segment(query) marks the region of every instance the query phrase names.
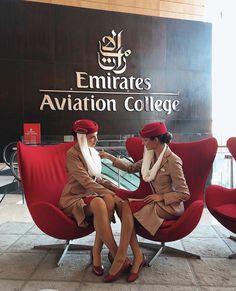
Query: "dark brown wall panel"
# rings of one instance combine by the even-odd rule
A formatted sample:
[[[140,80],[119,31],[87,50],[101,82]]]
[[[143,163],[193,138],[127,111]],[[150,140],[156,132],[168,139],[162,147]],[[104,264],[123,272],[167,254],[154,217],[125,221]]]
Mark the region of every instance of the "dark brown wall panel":
[[[13,0],[1,0],[0,5],[0,99],[1,104],[0,113],[1,122],[0,131],[5,133],[1,136],[0,149],[8,142],[19,139],[23,132],[23,122],[41,122],[42,135],[59,135],[70,134],[71,125],[72,121],[78,118],[91,118],[99,122],[101,126],[100,134],[137,134],[140,128],[144,123],[156,120],[165,120],[170,130],[175,133],[176,139],[183,140],[197,139],[211,135],[212,104],[211,97],[211,24],[193,21],[179,20],[94,10]],[[97,94],[90,93],[72,92],[79,90],[76,81],[76,72],[86,72],[91,75],[104,76],[108,73],[112,76],[143,78],[150,78],[151,90],[113,89],[93,89]],[[126,59],[126,70],[120,75],[101,69],[98,63],[99,42],[105,36],[110,36],[113,29],[117,34],[122,30],[122,52],[129,49],[131,53]],[[70,94],[72,102],[77,98],[82,99],[94,95],[94,100],[101,99],[114,99],[116,103],[116,111],[110,112],[106,109],[102,111],[78,111],[65,109],[61,110],[52,110],[47,106],[39,110],[45,93],[52,98],[57,98],[60,102]],[[129,96],[133,96],[135,100],[144,100],[145,96],[164,101],[178,99],[180,103],[178,111],[169,114],[165,111],[147,110],[128,112],[123,106]],[[179,96],[152,95],[153,92],[179,92]],[[42,93],[39,89],[52,90],[63,90],[66,92],[54,92]],[[128,94],[112,94],[118,91]],[[143,94],[134,95],[138,92]]]

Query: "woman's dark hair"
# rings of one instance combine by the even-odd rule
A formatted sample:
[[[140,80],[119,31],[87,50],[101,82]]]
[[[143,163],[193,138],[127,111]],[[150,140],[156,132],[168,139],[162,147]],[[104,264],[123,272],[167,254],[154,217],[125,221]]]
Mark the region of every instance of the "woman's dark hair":
[[[72,129],[71,132],[74,138],[76,138],[77,133]]]
[[[162,144],[167,143],[165,144],[169,144],[173,136],[171,136],[173,135],[169,132],[166,133],[161,135],[159,135],[155,137],[151,137],[150,139],[155,140],[153,139],[158,138],[161,143]]]

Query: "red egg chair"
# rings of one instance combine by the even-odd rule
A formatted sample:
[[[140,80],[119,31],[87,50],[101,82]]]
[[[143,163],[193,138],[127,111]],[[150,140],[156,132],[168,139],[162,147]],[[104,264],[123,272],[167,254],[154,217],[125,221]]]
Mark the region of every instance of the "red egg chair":
[[[59,266],[68,250],[87,250],[92,248],[90,246],[71,244],[71,240],[81,238],[90,234],[95,230],[92,224],[85,228],[78,226],[75,220],[65,214],[62,210],[58,208],[58,202],[64,186],[67,182],[66,165],[66,152],[74,143],[72,142],[54,145],[34,146],[26,145],[18,141],[17,148],[17,153],[20,175],[26,202],[30,213],[35,224],[46,234],[57,239],[65,240],[67,242],[60,244],[39,246],[35,246],[35,248],[44,249],[62,249],[63,252],[57,264]]]
[[[185,211],[182,215],[174,220],[166,220],[159,229],[154,236],[153,236],[140,225],[137,225],[136,230],[138,235],[146,239],[156,242],[160,242],[162,244],[140,242],[140,246],[150,248],[156,251],[156,253],[149,263],[149,267],[162,252],[170,252],[182,256],[200,258],[199,255],[180,250],[165,245],[168,242],[175,241],[185,237],[195,229],[201,217],[204,205],[204,191],[209,173],[210,173],[217,149],[217,142],[215,138],[208,138],[203,140],[190,142],[176,143],[170,143],[171,150],[177,154],[183,160],[183,169],[190,192],[191,196],[189,200],[184,203]],[[144,148],[142,144],[142,139],[138,137],[130,137],[126,143],[126,147],[129,154],[135,162],[142,159]],[[117,191],[117,195],[123,198],[131,197],[136,198],[142,198],[152,193],[150,186],[141,177],[138,189],[132,192],[120,189]]]
[[[222,186],[216,185],[209,185],[206,190],[206,204],[211,214],[226,228],[232,232],[236,234],[236,189],[230,189]],[[234,159],[236,159],[236,137],[230,137],[227,142],[227,146]],[[236,258],[236,253],[235,253],[231,255],[230,254],[229,258]],[[230,236],[229,238],[236,241],[236,236]]]
[[[227,142],[227,146],[234,159],[236,160],[236,137],[232,137],[228,139]]]

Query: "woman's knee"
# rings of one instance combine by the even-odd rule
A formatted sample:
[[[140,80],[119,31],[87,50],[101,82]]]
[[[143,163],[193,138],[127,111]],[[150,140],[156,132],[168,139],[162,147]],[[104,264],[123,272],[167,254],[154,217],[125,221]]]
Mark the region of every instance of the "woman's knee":
[[[122,204],[122,209],[128,210],[126,209],[130,210],[129,202],[126,200],[122,201],[122,202],[121,206]]]
[[[106,212],[106,204],[104,200],[103,201],[102,197],[97,197],[93,198],[93,199],[90,204],[90,208],[93,213],[100,211],[104,211],[105,210]]]
[[[129,203],[128,201],[123,201],[122,206],[122,211],[121,209],[122,214],[122,218],[124,216],[126,217],[133,216],[130,208]]]
[[[109,194],[107,196],[106,194],[103,198],[107,207],[107,208],[109,211],[113,211],[115,206],[115,201],[113,196]]]

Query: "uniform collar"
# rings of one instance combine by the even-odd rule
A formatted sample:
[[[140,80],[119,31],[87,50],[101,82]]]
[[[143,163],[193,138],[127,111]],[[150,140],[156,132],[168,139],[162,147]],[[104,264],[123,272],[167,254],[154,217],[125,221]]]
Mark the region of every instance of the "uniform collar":
[[[160,168],[164,166],[163,165],[167,162],[169,157],[172,153],[172,152],[168,145],[167,144],[167,148],[165,152],[161,163]]]

